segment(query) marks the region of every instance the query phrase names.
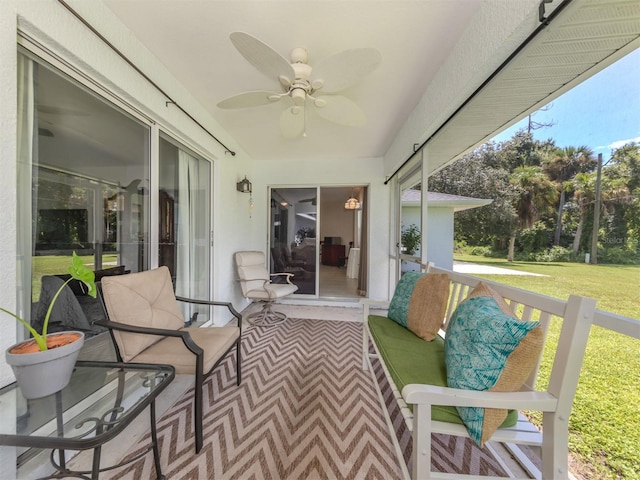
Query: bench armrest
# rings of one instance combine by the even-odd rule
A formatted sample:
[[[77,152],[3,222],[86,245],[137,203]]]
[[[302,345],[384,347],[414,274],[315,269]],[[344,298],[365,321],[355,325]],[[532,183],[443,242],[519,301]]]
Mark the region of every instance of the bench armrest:
[[[420,384],[409,384],[402,389],[402,396],[407,404],[422,404],[450,406],[494,408],[500,408],[518,410],[533,410],[547,412],[554,412],[557,407],[557,398],[547,392],[535,391],[502,392],[477,391]]]
[[[374,307],[378,307],[381,309],[387,309],[389,306],[390,302],[386,301],[367,299],[369,298],[364,298],[359,300],[359,303],[364,306],[369,306],[370,308]]]
[[[365,298],[366,299],[360,299],[359,302],[363,308],[363,323],[367,321],[369,314],[370,308],[375,308],[383,310],[388,310],[389,306],[389,302],[383,301],[378,301]]]

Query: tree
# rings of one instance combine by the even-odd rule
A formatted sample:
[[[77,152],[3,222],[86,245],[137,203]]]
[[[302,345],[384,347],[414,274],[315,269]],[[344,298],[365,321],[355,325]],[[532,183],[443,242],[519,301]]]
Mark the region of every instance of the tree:
[[[552,120],[549,122],[537,122],[532,119],[537,113],[547,111],[553,107],[553,103],[549,103],[544,107],[541,108],[535,112],[528,115],[528,119],[527,132],[532,134],[532,131],[537,130],[543,128],[547,128],[555,125],[556,123]]]
[[[579,219],[573,243],[573,250],[576,254],[579,250],[582,233],[586,216],[590,205],[592,205],[595,200],[595,188],[596,178],[593,173],[584,173],[580,172],[572,179],[574,194],[574,200],[578,207],[579,211]]]
[[[488,142],[430,177],[429,186],[430,191],[477,198],[493,199],[492,204],[479,208],[456,213],[456,217],[454,225],[456,240],[465,242],[471,245],[499,245],[504,242],[504,249],[511,231],[515,216],[515,211],[513,207],[513,198],[514,192],[509,182],[508,172],[501,168],[494,167],[496,160],[496,143]]]
[[[515,246],[515,240],[517,232],[527,228],[531,228],[536,221],[540,218],[542,213],[549,211],[557,200],[557,191],[554,184],[549,180],[540,167],[532,166],[516,168],[510,177],[510,183],[515,187],[517,194],[515,201],[515,209],[518,221],[517,227],[512,231],[509,244],[508,261],[513,261]]]
[[[532,133],[521,129],[516,132],[512,138],[499,144],[495,154],[496,163],[493,166],[501,168],[511,172],[518,167],[529,166],[538,166],[557,148],[551,139],[544,141],[535,140]]]
[[[612,154],[610,167],[606,171],[606,178],[614,176],[625,181],[629,196],[626,203],[619,203],[615,206],[618,208],[618,217],[622,216],[624,223],[627,241],[632,247],[635,243],[635,251],[640,254],[640,143],[634,142],[630,142],[615,150]]]
[[[559,198],[556,227],[554,238],[554,244],[559,246],[562,229],[562,216],[564,207],[566,200],[566,189],[572,184],[568,183],[577,173],[591,171],[596,167],[597,163],[592,150],[586,146],[569,146],[562,148],[556,149],[551,156],[543,161],[543,167],[544,171],[552,181],[554,181],[560,194]]]

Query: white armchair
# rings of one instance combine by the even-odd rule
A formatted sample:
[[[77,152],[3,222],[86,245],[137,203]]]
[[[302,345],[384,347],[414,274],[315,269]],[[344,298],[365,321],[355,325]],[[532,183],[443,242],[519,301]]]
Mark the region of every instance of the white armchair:
[[[259,251],[243,251],[235,253],[235,261],[242,292],[244,297],[254,302],[264,302],[263,308],[258,312],[249,315],[245,318],[254,325],[272,325],[284,321],[287,317],[285,313],[273,311],[272,304],[275,300],[285,297],[294,293],[299,288],[291,282],[292,273],[285,273],[269,274],[266,266],[264,253]],[[286,279],[285,283],[272,283],[273,277]]]

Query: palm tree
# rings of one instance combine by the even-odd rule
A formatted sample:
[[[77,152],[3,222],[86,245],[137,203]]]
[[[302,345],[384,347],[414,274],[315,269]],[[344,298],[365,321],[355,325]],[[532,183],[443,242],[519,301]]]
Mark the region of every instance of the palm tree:
[[[586,146],[569,146],[562,148],[556,149],[551,156],[551,157],[543,162],[543,169],[550,179],[555,183],[560,194],[559,198],[557,222],[554,238],[554,244],[559,246],[562,227],[562,218],[566,195],[566,188],[572,186],[568,182],[575,177],[576,173],[593,171],[597,163],[592,150]]]
[[[580,211],[578,224],[576,230],[573,243],[573,252],[578,253],[585,218],[588,210],[588,206],[595,201],[595,188],[596,178],[593,173],[579,173],[572,179],[574,194],[574,199]]]
[[[579,173],[574,177],[572,181],[574,193],[574,199],[580,211],[580,216],[573,243],[573,251],[577,253],[579,249],[585,219],[589,210],[589,206],[594,204],[595,200],[596,180],[596,175],[593,173]],[[602,178],[601,191],[601,202],[604,210],[610,215],[614,215],[616,207],[631,203],[632,199],[624,178],[611,177],[606,175]]]
[[[556,201],[558,194],[554,183],[550,181],[540,167],[535,166],[517,167],[510,176],[510,182],[519,193],[516,199],[515,208],[518,219],[518,227],[512,231],[509,243],[508,261],[513,261],[516,233],[522,229],[531,228],[536,221],[540,218],[541,214],[549,212]]]

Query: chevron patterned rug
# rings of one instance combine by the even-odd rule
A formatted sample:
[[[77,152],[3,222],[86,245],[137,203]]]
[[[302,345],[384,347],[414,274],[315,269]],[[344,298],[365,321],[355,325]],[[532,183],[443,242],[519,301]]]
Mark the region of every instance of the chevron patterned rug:
[[[195,456],[192,414],[193,389],[186,392],[157,423],[163,472],[167,479],[254,480],[289,480],[318,479],[337,480],[402,479],[402,474],[370,374],[361,369],[361,323],[291,318],[276,327],[247,326],[243,334],[243,375],[241,387],[235,385],[235,356],[230,354],[206,380],[204,399],[204,448]],[[502,471],[493,458],[462,439],[440,436],[433,441],[433,462],[440,471],[502,475]],[[151,453],[142,458],[105,476],[110,479],[150,479],[156,477]],[[410,436],[399,413],[391,414],[405,452],[405,460],[410,461]],[[149,433],[138,442],[143,447],[128,454],[133,457],[145,449],[150,440]]]

